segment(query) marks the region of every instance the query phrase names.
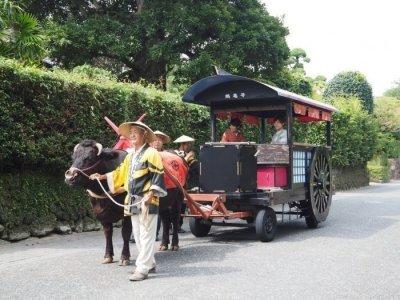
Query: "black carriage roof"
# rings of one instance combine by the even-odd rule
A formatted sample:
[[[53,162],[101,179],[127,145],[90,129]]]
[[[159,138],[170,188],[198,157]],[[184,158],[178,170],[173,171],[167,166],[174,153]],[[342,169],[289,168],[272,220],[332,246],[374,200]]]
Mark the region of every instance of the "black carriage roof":
[[[182,97],[184,102],[213,107],[227,106],[232,107],[239,105],[254,103],[254,105],[261,104],[281,102],[285,102],[289,101],[322,110],[330,113],[338,111],[336,108],[328,104],[317,101],[267,84],[251,79],[245,77],[234,75],[214,75],[202,79],[193,84]]]

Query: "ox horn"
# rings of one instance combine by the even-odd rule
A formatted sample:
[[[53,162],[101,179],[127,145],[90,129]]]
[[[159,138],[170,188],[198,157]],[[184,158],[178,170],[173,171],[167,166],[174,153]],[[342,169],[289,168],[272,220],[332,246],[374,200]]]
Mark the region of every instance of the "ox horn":
[[[98,156],[101,154],[103,147],[100,143],[96,143],[96,146],[98,149],[97,157]]]
[[[76,152],[77,149],[79,145],[79,144],[80,143],[76,144],[74,148],[74,152]]]

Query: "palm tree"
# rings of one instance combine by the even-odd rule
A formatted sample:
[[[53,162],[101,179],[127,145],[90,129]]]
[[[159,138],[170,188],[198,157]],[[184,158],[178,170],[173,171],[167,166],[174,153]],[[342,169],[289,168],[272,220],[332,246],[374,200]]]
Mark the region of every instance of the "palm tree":
[[[45,52],[44,48],[45,38],[41,31],[38,20],[33,15],[23,11],[22,8],[16,5],[12,1],[6,0],[0,0],[0,55],[3,56],[20,59],[30,62],[38,61],[44,57]]]

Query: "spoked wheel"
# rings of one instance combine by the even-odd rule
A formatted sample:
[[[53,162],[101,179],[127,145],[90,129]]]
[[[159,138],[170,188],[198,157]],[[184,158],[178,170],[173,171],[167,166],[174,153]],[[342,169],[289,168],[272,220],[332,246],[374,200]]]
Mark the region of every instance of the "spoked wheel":
[[[267,242],[272,241],[276,233],[277,221],[275,212],[272,208],[268,207],[265,209],[261,209],[263,210],[258,211],[255,222],[255,227],[256,233],[261,242]]]
[[[210,231],[211,227],[211,223],[206,221],[201,218],[195,218],[193,217],[189,219],[189,227],[193,235],[197,237],[203,237],[207,236]]]
[[[332,183],[331,166],[328,151],[322,148],[316,148],[309,171],[309,199],[305,213],[306,224],[310,228],[316,228],[320,222],[325,221],[328,215],[331,204],[332,194]]]

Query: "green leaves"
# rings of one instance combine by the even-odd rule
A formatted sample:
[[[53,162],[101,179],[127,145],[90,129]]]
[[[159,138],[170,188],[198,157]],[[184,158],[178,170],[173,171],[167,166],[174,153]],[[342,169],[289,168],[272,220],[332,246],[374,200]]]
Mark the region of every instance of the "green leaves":
[[[362,102],[363,106],[369,113],[373,113],[373,100],[372,89],[370,85],[366,79],[364,75],[359,72],[351,71],[346,72],[342,72],[335,76],[328,84],[324,92],[323,97],[324,99],[328,99],[335,96],[353,96],[359,98]]]
[[[49,39],[50,55],[68,68],[86,64],[93,64],[109,70],[118,75],[119,79],[125,79],[136,82],[142,79],[165,88],[167,75],[172,75],[174,83],[183,84],[192,83],[212,72],[212,65],[217,65],[234,73],[255,78],[267,78],[275,74],[285,65],[289,52],[285,39],[288,31],[277,18],[270,16],[264,7],[256,0],[230,1],[226,0],[204,1],[181,0],[177,1],[147,1],[139,14],[137,8],[131,1],[97,1],[94,8],[84,1],[75,3],[62,0],[49,7],[45,5],[47,1],[39,1],[27,4],[28,9],[44,19],[53,20],[46,26]]]
[[[0,55],[2,56],[16,58],[31,63],[39,62],[45,56],[45,37],[42,33],[42,30],[36,18],[32,14],[22,11],[20,7],[15,5],[10,1],[3,1],[0,13]]]

